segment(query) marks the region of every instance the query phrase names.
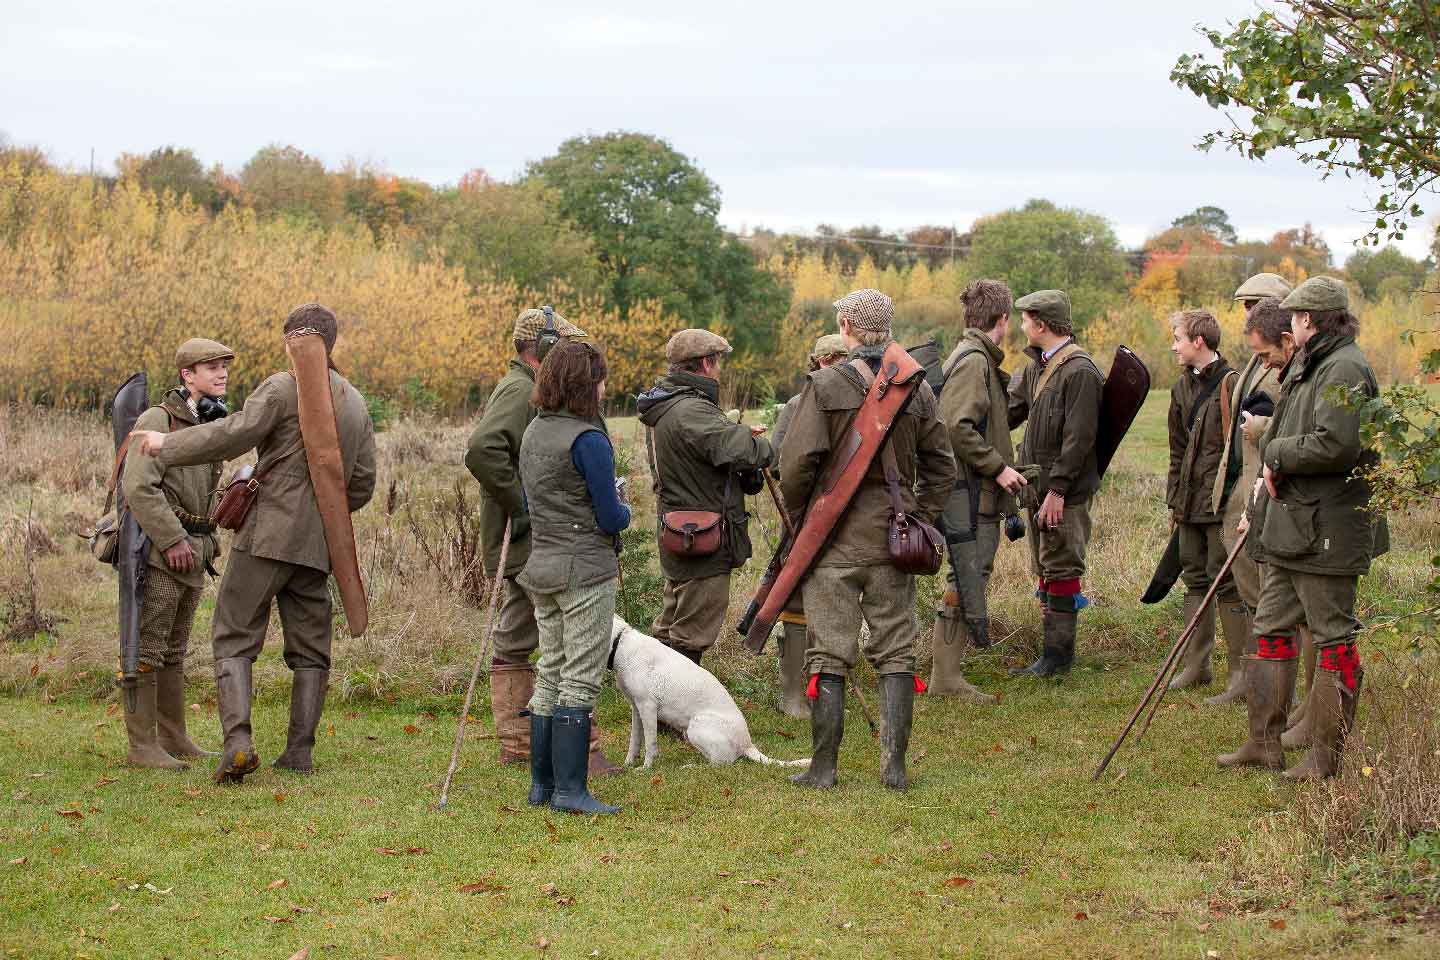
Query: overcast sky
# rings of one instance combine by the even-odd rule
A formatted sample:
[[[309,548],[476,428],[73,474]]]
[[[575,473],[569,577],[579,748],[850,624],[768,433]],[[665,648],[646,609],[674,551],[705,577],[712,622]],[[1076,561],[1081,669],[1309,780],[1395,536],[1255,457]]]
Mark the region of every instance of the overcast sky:
[[[6,0],[0,43],[0,128],[13,142],[43,146],[61,163],[110,167],[116,155],[173,143],[235,170],[267,142],[292,143],[334,165],[353,158],[439,184],[475,167],[509,178],[574,134],[629,129],[659,135],[692,158],[720,185],[727,226],[811,230],[819,223],[907,228],[925,223],[968,225],[976,217],[1039,197],[1101,213],[1129,246],[1200,204],[1222,206],[1246,238],[1312,221],[1342,262],[1366,227],[1367,190],[1343,179],[1325,182],[1287,157],[1252,163],[1233,154],[1196,152],[1195,139],[1226,118],[1167,80],[1176,55],[1202,48],[1194,23],[1218,26],[1254,11],[1248,0],[1191,3],[1150,0],[858,3],[847,0],[694,4],[662,2],[483,4],[442,0],[207,3],[146,1]],[[1410,234],[1406,251],[1423,256],[1432,228]]]

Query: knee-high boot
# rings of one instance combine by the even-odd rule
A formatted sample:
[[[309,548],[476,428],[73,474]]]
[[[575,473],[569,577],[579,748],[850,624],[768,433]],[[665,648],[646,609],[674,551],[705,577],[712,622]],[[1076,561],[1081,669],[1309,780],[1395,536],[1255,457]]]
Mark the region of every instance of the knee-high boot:
[[[300,668],[292,671],[292,687],[290,703],[290,715],[286,749],[271,765],[275,767],[308,774],[313,772],[312,757],[316,734],[328,688],[328,670]]]
[[[960,608],[942,603],[936,607],[936,619],[932,635],[932,671],[927,693],[938,696],[954,696],[967,702],[983,705],[993,705],[997,699],[973,686],[964,675],[962,664],[974,638],[971,628],[964,620]]]
[[[1254,639],[1252,634],[1251,613],[1244,600],[1237,600],[1222,603],[1220,614],[1227,650],[1227,683],[1224,691],[1203,701],[1208,706],[1220,706],[1244,701],[1246,686],[1245,675],[1248,662],[1245,655],[1254,653]]]
[[[1212,604],[1202,612],[1184,652],[1184,668],[1169,684],[1169,689],[1178,690],[1209,684],[1213,678],[1210,661],[1215,639],[1215,609]],[[1203,594],[1190,591],[1185,596],[1181,623],[1188,624],[1200,608]]]
[[[812,705],[812,758],[809,770],[791,777],[793,783],[817,788],[833,788],[837,782],[838,751],[843,738],[844,718],[845,680],[841,675],[822,673],[814,676],[816,697]]]
[[[891,790],[906,791],[909,784],[905,761],[912,727],[915,678],[911,673],[883,674],[879,679],[881,718],[882,784]]]
[[[1284,758],[1279,739],[1282,731],[1286,706],[1298,667],[1298,661],[1292,656],[1286,659],[1256,658],[1246,663],[1248,738],[1237,751],[1216,758],[1221,766],[1256,766],[1278,771],[1283,769]]]
[[[182,762],[171,755],[160,745],[157,735],[157,672],[148,670],[137,673],[135,709],[125,711],[125,724],[128,742],[127,751],[127,762],[133,766],[156,769],[182,770],[188,768],[188,764]]]
[[[1319,651],[1321,669],[1317,670],[1312,693],[1309,697],[1310,749],[1301,761],[1285,772],[1286,779],[1305,780],[1334,777],[1339,771],[1344,742],[1353,724],[1364,674],[1352,644],[1342,644]]]
[[[252,741],[251,714],[252,661],[243,657],[216,660],[215,667],[217,701],[224,739],[223,753],[213,777],[216,783],[240,783],[246,775],[254,771],[260,762]]]

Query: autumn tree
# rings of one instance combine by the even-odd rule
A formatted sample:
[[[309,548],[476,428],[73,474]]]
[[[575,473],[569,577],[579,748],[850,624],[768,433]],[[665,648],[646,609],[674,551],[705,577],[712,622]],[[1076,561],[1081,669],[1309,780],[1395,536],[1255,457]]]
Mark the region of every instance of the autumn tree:
[[[1426,263],[1407,256],[1395,247],[1388,245],[1378,250],[1361,249],[1352,254],[1345,263],[1346,272],[1362,289],[1368,300],[1379,301],[1388,296],[1405,296],[1423,288],[1427,270]]]
[[[192,150],[168,145],[152,151],[142,157],[129,158],[122,155],[117,164],[123,174],[129,173],[142,186],[157,193],[169,191],[178,197],[189,196],[197,206],[215,210],[220,194]]]
[[[330,177],[322,161],[293,146],[273,144],[260,149],[242,169],[239,179],[246,198],[259,212],[284,214],[302,219],[314,219],[323,224],[332,224],[341,217],[342,197],[339,183]]]
[[[1237,242],[1238,236],[1225,210],[1215,206],[1202,206],[1172,221],[1172,226],[1178,228],[1195,227],[1209,234],[1217,241],[1224,244],[1233,244]]]

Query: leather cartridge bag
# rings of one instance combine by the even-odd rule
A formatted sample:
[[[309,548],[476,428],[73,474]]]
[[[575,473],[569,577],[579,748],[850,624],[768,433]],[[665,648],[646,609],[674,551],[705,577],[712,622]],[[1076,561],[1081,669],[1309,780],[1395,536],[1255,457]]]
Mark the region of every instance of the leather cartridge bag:
[[[216,527],[237,532],[242,526],[258,495],[259,488],[274,467],[301,448],[302,442],[298,441],[292,446],[257,470],[248,465],[241,467],[226,485],[212,518]]]
[[[713,555],[720,549],[724,541],[724,514],[719,512],[699,510],[674,510],[658,513],[660,532],[659,540],[661,548],[674,555],[686,557],[701,557]],[[657,491],[657,508],[663,496],[663,488],[658,465],[658,453],[652,428],[650,434],[651,465]],[[725,491],[722,500],[722,508],[728,500],[733,473],[727,475]]]
[[[882,452],[882,463],[892,509],[888,524],[887,539],[888,554],[892,565],[903,573],[927,576],[937,574],[942,565],[945,547],[943,536],[937,528],[905,512],[901,498],[897,465],[893,451],[888,440]]]

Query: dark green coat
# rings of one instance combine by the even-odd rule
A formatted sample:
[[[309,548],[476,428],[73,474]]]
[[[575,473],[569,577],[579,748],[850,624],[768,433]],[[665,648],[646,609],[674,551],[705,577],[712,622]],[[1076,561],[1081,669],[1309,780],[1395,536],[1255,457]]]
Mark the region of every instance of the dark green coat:
[[[604,431],[566,412],[540,413],[525,431],[521,445],[519,467],[531,517],[530,558],[516,581],[528,591],[550,593],[602,583],[619,576],[614,536],[598,528],[593,505],[586,481],[572,461],[572,446],[581,435],[592,431],[605,436]]]
[[[939,399],[939,415],[945,426],[958,471],[955,495],[965,501],[964,512],[969,512],[969,484],[972,473],[981,477],[979,515],[991,517],[1015,512],[1015,498],[998,486],[994,478],[1007,466],[1014,466],[1015,459],[1008,421],[1007,387],[1010,379],[999,366],[1005,352],[982,331],[970,327],[944,364],[945,380]],[[954,512],[953,505],[946,510],[947,515],[964,515]]]
[[[1223,514],[1215,512],[1213,489],[1216,475],[1225,453],[1225,433],[1221,403],[1224,377],[1232,370],[1222,356],[1217,358],[1198,374],[1187,365],[1173,387],[1168,418],[1168,429],[1170,456],[1167,483],[1167,505],[1175,522],[1194,524],[1220,523]],[[1197,401],[1208,388],[1210,392],[1191,422],[1191,415]]]
[[[659,550],[662,572],[670,580],[686,580],[721,575],[744,564],[752,554],[744,496],[764,487],[758,470],[771,464],[775,453],[767,438],[753,436],[749,427],[729,420],[718,406],[718,383],[712,379],[684,372],[671,372],[637,399],[641,423],[647,428],[647,446],[653,463],[658,462],[661,482],[655,483],[658,511],[703,510],[724,513],[726,530],[722,547],[709,557],[687,558]]]
[[[1325,392],[1333,386],[1359,387],[1369,398],[1378,395],[1378,385],[1371,367],[1352,337],[1316,334],[1286,370],[1274,416],[1260,445],[1261,460],[1278,476],[1276,499],[1263,498],[1257,513],[1260,559],[1279,567],[1315,574],[1358,576],[1368,572],[1371,559],[1388,549],[1388,530],[1384,518],[1369,511],[1370,485],[1356,474],[1374,464],[1378,455],[1361,442],[1359,414],[1331,403]]]
[[[1019,462],[1038,465],[1039,473],[1034,494],[1041,499],[1051,490],[1064,497],[1068,503],[1084,503],[1097,490],[1099,481],[1096,440],[1103,383],[1103,378],[1091,357],[1083,351],[1073,355],[1053,374],[1043,394],[1037,399],[1033,394],[1044,369],[1040,362],[1041,351],[1031,346],[1024,351],[1033,359],[1018,376],[1012,377],[1009,398],[1009,423],[1012,429],[1023,422],[1027,426],[1018,454]]]
[[[518,465],[522,438],[535,413],[530,401],[535,385],[535,372],[522,361],[512,359],[507,372],[496,385],[470,438],[464,464],[481,486],[479,513],[484,569],[491,576],[498,566],[506,519],[516,518],[504,574],[513,577],[525,568],[531,548]]]

